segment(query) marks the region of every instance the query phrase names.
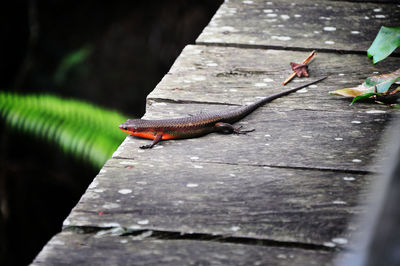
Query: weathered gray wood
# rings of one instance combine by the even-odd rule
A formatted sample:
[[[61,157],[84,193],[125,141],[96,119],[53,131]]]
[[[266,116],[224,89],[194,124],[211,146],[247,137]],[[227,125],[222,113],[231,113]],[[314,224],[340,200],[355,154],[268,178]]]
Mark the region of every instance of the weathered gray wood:
[[[353,237],[355,240],[354,253],[350,254],[341,254],[336,265],[345,266],[350,265],[354,266],[375,265],[400,265],[400,259],[398,255],[398,246],[400,242],[400,232],[397,230],[400,222],[400,212],[398,205],[400,198],[400,141],[399,137],[400,127],[400,119],[398,119],[384,137],[387,141],[381,152],[389,155],[384,164],[384,172],[376,178],[375,184],[371,188],[370,199],[370,203],[366,212],[356,217],[361,227]]]
[[[350,237],[358,230],[358,224],[351,220],[351,216],[364,211],[368,184],[372,178],[364,174],[369,168],[379,145],[378,141],[390,116],[399,116],[386,107],[362,103],[349,107],[349,100],[328,95],[327,91],[356,85],[375,72],[386,73],[398,68],[399,58],[388,58],[384,64],[372,65],[365,55],[326,53],[320,53],[310,67],[311,79],[330,74],[329,79],[313,87],[277,100],[253,113],[238,124],[256,130],[245,136],[211,134],[201,138],[164,142],[150,150],[137,149],[150,141],[128,137],[101,171],[65,222],[64,231],[52,239],[35,261],[34,265],[84,264],[145,265],[218,264],[247,265],[256,264],[289,265],[320,265],[330,262],[334,252],[321,250],[338,246],[351,247]],[[399,12],[394,5],[384,5],[328,1],[296,1],[293,6],[289,0],[271,2],[251,0],[226,2],[199,38],[198,43],[222,45],[285,48],[360,51],[366,51],[381,24],[399,24]],[[301,62],[310,51],[301,52],[204,46],[187,46],[174,66],[148,98],[148,109],[145,117],[157,119],[183,116],[199,112],[219,110],[241,105],[283,89],[280,83],[290,74],[289,61]],[[242,239],[239,244],[227,241],[188,240],[175,236],[195,233],[209,237]],[[154,236],[143,238],[134,235],[142,230],[167,233],[166,239]],[[130,230],[130,235],[122,236],[103,234],[107,228]],[[84,230],[90,227],[99,233],[87,233],[68,232],[69,229]],[[308,79],[295,79],[288,87],[305,83]],[[261,242],[245,246],[245,240]],[[285,36],[292,38],[286,42]]]
[[[51,240],[31,265],[156,265],[253,265],[328,265],[333,256],[332,252],[297,249],[278,247],[256,246],[208,241],[180,240],[162,240],[151,237],[139,241],[137,236],[118,236],[104,235],[100,232],[96,234],[78,234],[70,232],[62,232]]]
[[[400,58],[387,58],[383,64],[373,65],[370,59],[363,55],[328,53],[319,53],[309,67],[311,78],[296,78],[285,87],[280,84],[292,73],[288,62],[300,62],[306,58],[309,52],[302,52],[277,50],[245,49],[225,47],[211,47],[196,45],[191,45],[186,47],[169,72],[148,97],[149,100],[160,101],[164,99],[171,101],[207,103],[220,103],[242,105],[290,87],[298,86],[318,77],[329,75],[328,79],[307,89],[275,101],[267,106],[291,109],[303,109],[337,111],[348,110],[358,111],[375,109],[388,111],[387,107],[369,103],[358,103],[349,107],[350,100],[339,96],[328,95],[328,91],[349,87],[358,86],[369,76],[379,73],[389,73],[399,68]]]
[[[308,243],[320,245],[335,245],[335,238],[347,239],[358,226],[348,221],[351,215],[360,211],[363,204],[357,205],[358,195],[364,193],[363,185],[370,181],[365,175],[326,171],[271,168],[258,166],[234,165],[207,163],[201,163],[201,158],[191,157],[188,153],[186,158],[179,157],[174,161],[164,158],[163,154],[142,153],[132,160],[122,159],[110,159],[65,222],[65,226],[87,226],[100,228],[113,227],[123,227],[135,230],[146,229],[187,233],[200,233],[210,235],[231,236],[299,243]]]
[[[366,51],[374,39],[381,25],[392,26],[398,26],[400,22],[400,8],[398,4],[367,3],[359,3],[316,0],[312,1],[302,0],[293,1],[289,0],[273,1],[249,0],[231,0],[225,2],[219,9],[208,26],[203,31],[197,40],[197,44],[208,44],[253,46],[287,48],[336,50],[351,51]]]
[[[349,111],[335,112],[300,110],[280,110],[266,106],[260,108],[235,125],[256,130],[246,135],[226,135],[215,133],[199,138],[182,140],[164,141],[155,149],[143,151],[137,147],[150,143],[148,140],[130,137],[122,144],[114,156],[125,158],[134,158],[147,156],[153,160],[157,158],[172,162],[186,160],[191,157],[196,157],[205,162],[223,163],[244,165],[255,165],[327,169],[349,171],[380,171],[368,167],[373,160],[373,154],[377,151],[380,137],[390,116],[384,113],[353,112]],[[203,111],[223,110],[234,107],[219,105],[181,104],[174,104],[154,103],[145,117],[152,119],[156,118],[179,117]]]

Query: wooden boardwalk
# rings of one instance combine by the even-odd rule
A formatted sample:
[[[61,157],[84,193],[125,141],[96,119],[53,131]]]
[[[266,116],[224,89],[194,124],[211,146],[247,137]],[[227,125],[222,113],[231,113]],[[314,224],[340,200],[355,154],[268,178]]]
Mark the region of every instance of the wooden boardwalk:
[[[248,135],[230,135],[210,134],[201,138],[164,142],[149,151],[137,148],[150,141],[128,137],[105,165],[64,223],[63,231],[51,239],[34,261],[33,265],[271,265],[318,265],[331,264],[339,252],[352,253],[352,237],[359,225],[352,220],[353,216],[365,210],[368,186],[373,179],[371,166],[379,146],[379,139],[391,118],[398,115],[386,107],[368,103],[359,103],[349,107],[349,100],[329,95],[327,91],[356,85],[375,72],[386,73],[399,68],[400,57],[389,57],[383,64],[373,65],[365,53],[381,25],[400,25],[400,6],[393,3],[366,3],[339,1],[284,1],[231,0],[225,2],[199,37],[196,44],[187,46],[182,52],[169,72],[148,97],[146,118],[156,119],[186,116],[200,112],[231,108],[248,103],[283,89],[281,82],[290,74],[289,61],[300,62],[315,48],[319,53],[310,66],[310,78],[296,79],[286,87],[299,85],[322,76],[329,75],[327,80],[275,101],[261,108],[237,124],[256,130]]]

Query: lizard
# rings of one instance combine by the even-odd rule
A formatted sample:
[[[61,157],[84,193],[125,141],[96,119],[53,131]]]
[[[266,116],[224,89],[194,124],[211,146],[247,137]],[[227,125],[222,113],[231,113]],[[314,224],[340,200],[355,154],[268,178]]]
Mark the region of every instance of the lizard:
[[[319,82],[327,78],[326,76],[316,80],[300,86],[282,91],[260,99],[248,105],[243,106],[230,110],[221,111],[206,113],[202,113],[187,117],[157,120],[135,119],[129,119],[118,127],[123,131],[134,136],[153,140],[151,144],[141,146],[142,149],[148,149],[153,147],[162,140],[192,138],[202,136],[214,132],[226,133],[245,134],[255,130],[241,130],[241,127],[235,128],[232,124],[240,120],[261,106],[273,100],[299,90],[306,87]]]

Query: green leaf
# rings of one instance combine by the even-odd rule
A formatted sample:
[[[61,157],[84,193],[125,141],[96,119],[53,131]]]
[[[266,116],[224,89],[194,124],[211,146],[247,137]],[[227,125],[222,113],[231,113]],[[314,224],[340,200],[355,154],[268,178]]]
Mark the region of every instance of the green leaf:
[[[400,27],[390,27],[382,26],[370,48],[367,50],[368,57],[373,57],[373,63],[375,64],[380,61],[384,59],[392,53],[396,48],[400,46]]]
[[[370,97],[375,95],[378,96],[383,96],[383,94],[379,93],[367,93],[354,97],[350,105],[351,105],[355,102],[360,100],[364,100],[370,98]]]
[[[400,69],[388,74],[385,74],[369,77],[360,85],[356,87],[350,88],[346,88],[333,91],[330,91],[329,94],[338,95],[348,97],[355,97],[370,93],[379,93],[384,94],[388,91],[392,84],[400,79]]]
[[[126,117],[117,112],[104,109],[84,102],[56,97],[49,95],[22,95],[4,92],[0,92],[0,117],[5,120],[10,127],[34,136],[45,141],[51,145],[55,145],[61,148],[65,153],[73,155],[76,158],[83,161],[88,161],[96,167],[100,168],[104,163],[112,154],[126,136],[123,132],[119,130],[118,125],[126,120]]]

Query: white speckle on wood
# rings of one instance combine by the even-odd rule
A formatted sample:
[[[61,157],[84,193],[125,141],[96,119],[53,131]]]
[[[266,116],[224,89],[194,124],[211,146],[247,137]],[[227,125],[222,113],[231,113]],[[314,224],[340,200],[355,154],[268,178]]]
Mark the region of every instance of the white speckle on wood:
[[[346,205],[347,203],[345,201],[337,200],[332,202],[333,204],[342,205]]]
[[[375,12],[381,12],[382,10],[382,8],[376,8],[372,10]]]
[[[300,14],[295,14],[294,16],[295,18],[299,18],[303,16]]]
[[[339,244],[347,244],[348,242],[349,241],[345,238],[334,238],[333,237],[332,242]]]
[[[369,20],[370,18],[367,16],[364,17],[365,20]]]
[[[223,31],[230,31],[233,32],[237,30],[233,27],[229,26],[222,26],[221,29]]]
[[[202,165],[193,165],[193,167],[199,169],[204,168]]]
[[[262,80],[265,82],[273,82],[274,80],[270,78],[266,78]]]
[[[147,185],[147,182],[145,181],[138,181],[134,183],[137,183],[135,184],[143,185]]]
[[[290,16],[285,14],[283,14],[279,16],[284,20],[286,20],[290,19]]]
[[[194,183],[190,183],[186,184],[186,187],[190,188],[194,188],[200,186],[198,184]]]
[[[375,109],[366,111],[366,113],[371,114],[375,114],[386,113],[386,111],[382,110],[373,110]]]
[[[104,189],[94,189],[94,192],[99,193],[105,192],[104,191]]]
[[[235,232],[240,230],[240,227],[238,226],[232,226],[230,229]]]
[[[149,220],[145,219],[146,220],[140,220],[136,223],[140,225],[145,225],[149,224]]]
[[[337,141],[343,141],[343,138],[339,137],[333,138]]]
[[[323,30],[326,31],[336,31],[336,28],[334,27],[326,26],[328,27],[324,27]]]
[[[381,14],[377,14],[376,16],[375,14],[375,18],[385,18],[386,16]]]
[[[352,162],[357,163],[359,163],[363,161],[360,159],[353,159]]]
[[[291,37],[287,36],[271,36],[271,39],[283,41],[286,41],[291,40]]]
[[[245,0],[243,1],[242,2],[242,3],[247,4],[253,4],[253,1],[249,0]]]
[[[271,9],[264,9],[263,12],[266,13],[273,13],[273,10]]]
[[[323,246],[330,247],[334,247],[337,245],[335,243],[329,242],[325,242],[324,241]]]
[[[193,156],[189,158],[192,160],[198,160],[200,158],[196,156]]]
[[[329,41],[325,41],[325,45],[326,44],[332,45],[336,43],[333,41],[327,40]]]
[[[356,179],[353,177],[343,177],[343,180],[346,181],[353,181]]]
[[[268,13],[267,16],[268,17],[272,18],[273,17],[277,17],[277,14],[273,13]]]
[[[310,85],[307,87],[312,88],[317,88],[319,86],[315,85]]]
[[[102,205],[103,208],[108,209],[112,209],[119,208],[120,206],[120,204],[114,203],[104,203],[106,204]]]
[[[304,89],[301,89],[295,92],[298,93],[304,93],[308,92],[307,88],[302,88]]]
[[[356,34],[354,35],[359,34],[361,33],[358,31],[351,31],[351,34]]]
[[[130,161],[122,161],[120,162],[119,163],[119,164],[124,165],[129,165],[133,163]]]
[[[152,105],[157,106],[165,106],[168,104],[164,102],[152,102]]]
[[[128,243],[128,240],[127,239],[123,239],[119,241],[121,242],[120,243],[124,244]]]
[[[128,229],[133,230],[138,230],[142,228],[140,225],[135,224],[133,225],[128,226]]]
[[[361,124],[361,121],[356,120],[352,120],[354,121],[351,121],[351,123],[356,124]]]
[[[214,63],[208,63],[205,65],[212,67],[218,66],[218,64]]]
[[[118,190],[118,193],[123,194],[127,194],[132,193],[132,190],[130,189],[122,189]]]
[[[104,227],[121,227],[119,223],[115,222],[104,222],[106,223],[101,223],[101,226]]]
[[[254,86],[259,87],[263,87],[267,85],[266,83],[255,83]]]

